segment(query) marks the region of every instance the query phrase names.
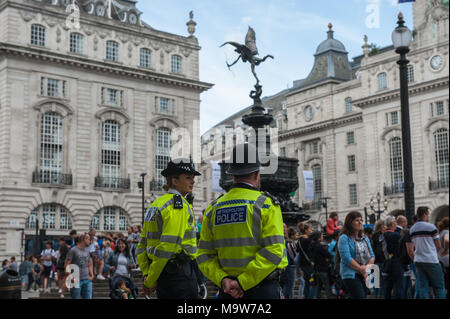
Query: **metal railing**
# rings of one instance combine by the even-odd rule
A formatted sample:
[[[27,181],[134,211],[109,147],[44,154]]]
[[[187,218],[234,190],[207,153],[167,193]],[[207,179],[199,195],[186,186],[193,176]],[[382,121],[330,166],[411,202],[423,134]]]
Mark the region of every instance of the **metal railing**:
[[[124,178],[106,177],[99,176],[95,177],[95,187],[105,188],[116,189],[122,189],[126,190],[130,189],[130,179],[128,178]]]
[[[48,171],[44,171],[40,170],[42,171],[34,171],[32,175],[32,183],[41,184],[63,185],[69,186],[72,185],[72,174],[63,174],[58,172]]]
[[[449,188],[449,179],[443,179],[431,180],[431,178],[429,178],[429,190],[432,191],[436,190],[441,189]]]
[[[403,193],[404,191],[403,183],[398,183],[390,186],[386,186],[386,184],[384,184],[384,196],[399,194]]]

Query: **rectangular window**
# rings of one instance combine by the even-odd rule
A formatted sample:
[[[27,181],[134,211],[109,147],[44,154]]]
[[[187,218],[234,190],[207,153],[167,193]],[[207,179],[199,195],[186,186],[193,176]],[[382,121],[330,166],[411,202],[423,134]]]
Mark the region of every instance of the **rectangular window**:
[[[317,203],[322,197],[322,187],[321,170],[321,166],[319,165],[314,165],[312,168],[313,175],[314,193],[314,202]]]
[[[58,97],[58,87],[59,81],[54,79],[48,79],[47,84],[47,96],[56,97]]]
[[[398,113],[399,112],[395,111],[390,113],[391,115],[391,125],[397,125],[398,123]]]
[[[345,101],[345,108],[346,112],[351,112],[352,110],[352,99],[350,98],[346,98]]]
[[[165,98],[160,98],[160,107],[159,109],[160,113],[167,114],[169,113],[169,99]]]
[[[63,181],[61,179],[63,156],[63,150],[62,143],[63,133],[62,118],[58,113],[48,112],[42,116],[41,125],[40,156],[40,180],[42,183],[59,184]]]
[[[120,126],[116,121],[108,120],[103,123],[102,150],[102,169],[103,187],[112,188],[120,188],[120,176],[121,178],[120,169],[121,162],[120,141]]]
[[[103,214],[104,218],[104,230],[115,230],[116,215],[113,207],[105,207],[104,210]]]
[[[407,67],[407,78],[408,82],[414,82],[414,69],[413,65],[409,64]]]
[[[60,229],[72,229],[72,222],[70,216],[67,211],[63,208],[61,206],[60,211]]]
[[[129,226],[129,222],[127,216],[122,212],[120,212],[119,217],[119,230],[121,231],[125,231],[127,230]]]
[[[175,55],[174,54],[171,58],[171,72],[174,73],[182,73],[182,61],[181,56]]]
[[[80,54],[84,53],[83,52],[83,43],[84,37],[82,34],[76,33],[71,33],[70,36],[70,52]]]
[[[347,143],[348,145],[353,144],[354,144],[355,140],[354,139],[354,133],[353,131],[351,132],[347,132]]]
[[[118,60],[118,43],[114,41],[107,41],[106,46],[106,59],[109,60],[117,62]]]
[[[161,128],[157,130],[156,149],[156,178],[157,186],[161,188],[164,183],[164,179],[161,175],[162,170],[166,168],[168,163],[170,160],[171,138],[171,131],[167,128]]]
[[[101,104],[116,107],[118,106],[123,107],[124,105],[124,91],[122,90],[115,89],[102,87],[101,90]]]
[[[310,154],[318,154],[319,152],[319,144],[318,142],[314,142],[310,144]]]
[[[386,73],[380,73],[378,76],[378,88],[379,90],[386,89],[387,87],[387,77]]]
[[[444,115],[444,103],[443,101],[440,101],[436,102],[436,114],[437,116],[442,115]]]
[[[112,106],[117,106],[118,104],[117,98],[118,92],[118,90],[114,89],[107,88],[107,100],[106,104]]]
[[[356,170],[356,166],[355,155],[352,155],[348,156],[348,171],[351,172],[355,172]]]
[[[349,197],[350,203],[350,205],[357,205],[358,201],[357,200],[357,185],[355,184],[350,184],[349,187],[349,191],[350,199]]]
[[[41,77],[41,81],[40,92],[41,95],[46,96],[60,98],[66,98],[67,94],[67,81],[49,78]]]
[[[41,46],[45,46],[45,27],[41,25],[35,24],[33,24],[31,28],[31,44]]]
[[[43,216],[42,227],[44,229],[55,229],[56,227],[56,205],[54,204],[45,204],[43,207],[43,211],[42,218]]]
[[[140,53],[140,65],[141,67],[150,68],[151,66],[151,52],[150,50],[145,48],[141,48]]]
[[[281,147],[280,150],[280,156],[282,157],[286,157],[286,148],[285,147]]]

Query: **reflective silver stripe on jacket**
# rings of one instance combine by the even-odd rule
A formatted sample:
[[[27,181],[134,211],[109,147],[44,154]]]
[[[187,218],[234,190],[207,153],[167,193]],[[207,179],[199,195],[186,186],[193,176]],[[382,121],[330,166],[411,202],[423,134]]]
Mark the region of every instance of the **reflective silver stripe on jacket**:
[[[169,259],[175,254],[172,252],[162,251],[157,249],[155,249],[155,251],[154,256],[156,257]]]
[[[197,248],[196,246],[192,246],[186,245],[182,247],[184,251],[185,250],[188,254],[192,254],[191,255],[196,253],[197,252]]]
[[[282,259],[265,248],[262,248],[258,253],[265,258],[275,265],[277,266],[281,263]]]
[[[213,254],[203,254],[205,255],[201,255],[196,258],[197,263],[200,264],[207,261],[211,260],[217,257],[217,255]]]
[[[136,251],[136,255],[139,255],[145,252],[146,252],[146,248],[137,248]]]
[[[214,248],[233,247],[254,246],[258,246],[258,244],[253,237],[249,238],[228,238],[220,239],[213,241],[213,244]]]
[[[264,194],[263,194],[258,197],[258,198],[255,203],[253,208],[252,225],[252,234],[255,240],[260,246],[264,247],[264,246],[261,241],[261,210],[267,198]]]
[[[161,233],[159,232],[147,232],[146,235],[146,239],[145,237],[146,241],[148,238],[149,240],[154,239],[160,239],[161,235]]]
[[[267,246],[275,244],[284,244],[285,242],[285,240],[283,236],[277,235],[273,235],[275,236],[264,237],[266,238],[261,239],[261,243],[262,242],[264,247]]]
[[[201,240],[199,243],[199,244],[198,248],[201,249],[210,250],[214,250],[215,248],[213,243],[212,242],[204,241]]]
[[[177,236],[168,235],[164,235],[160,237],[160,242],[166,243],[170,243],[180,245],[183,239],[181,237]]]
[[[196,236],[197,232],[195,231],[186,231],[184,237],[184,239],[188,239],[186,240],[196,238],[197,234]]]
[[[220,259],[219,257],[219,262],[222,267],[237,268],[244,268],[256,257],[247,257],[249,258],[233,259]]]

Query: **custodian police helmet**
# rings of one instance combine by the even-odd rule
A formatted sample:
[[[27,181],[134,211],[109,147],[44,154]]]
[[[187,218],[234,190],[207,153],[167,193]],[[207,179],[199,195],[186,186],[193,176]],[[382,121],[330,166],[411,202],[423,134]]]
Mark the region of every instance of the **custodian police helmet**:
[[[243,143],[235,146],[231,155],[229,168],[226,173],[234,176],[247,175],[260,170],[261,165],[259,159],[257,150],[255,146],[251,144],[247,143]]]

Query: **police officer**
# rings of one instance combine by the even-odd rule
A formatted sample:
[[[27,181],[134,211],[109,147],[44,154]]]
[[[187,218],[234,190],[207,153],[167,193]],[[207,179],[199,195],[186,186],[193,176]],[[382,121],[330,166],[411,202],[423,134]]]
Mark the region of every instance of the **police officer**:
[[[280,299],[279,276],[288,263],[285,248],[282,216],[278,201],[271,194],[260,192],[260,163],[254,146],[246,143],[237,145],[233,150],[231,163],[227,173],[232,175],[234,184],[228,192],[211,203],[205,212],[200,238],[197,262],[201,271],[220,288],[219,298],[225,299],[240,298]]]
[[[162,187],[168,192],[157,199],[148,207],[145,217],[140,241],[137,247],[137,259],[144,278],[144,294],[151,295],[155,290],[159,299],[198,299],[198,288],[194,257],[197,250],[195,220],[192,207],[185,197],[193,191],[194,177],[201,175],[195,168],[192,162],[187,159],[179,159],[169,162],[167,168],[161,172],[168,182]]]

